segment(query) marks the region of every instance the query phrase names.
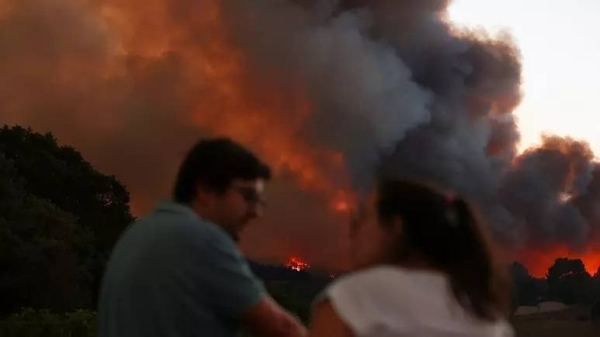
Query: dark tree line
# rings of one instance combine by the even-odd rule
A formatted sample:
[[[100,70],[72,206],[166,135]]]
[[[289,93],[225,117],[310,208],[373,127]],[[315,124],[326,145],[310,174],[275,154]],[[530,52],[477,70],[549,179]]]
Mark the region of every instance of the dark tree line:
[[[554,264],[549,268],[545,278],[539,279],[532,277],[527,270],[522,264],[515,262],[511,267],[514,295],[513,300],[514,306],[527,305],[535,305],[541,301],[556,301],[561,302],[567,305],[579,305],[590,306],[600,301],[600,268],[593,276],[587,272],[584,263],[579,259],[560,258],[555,260]]]
[[[97,291],[108,255],[119,234],[133,219],[129,209],[129,194],[125,187],[112,176],[104,175],[97,171],[73,148],[58,145],[52,134],[40,134],[18,126],[12,127],[4,126],[0,131],[0,299],[0,318],[23,307],[46,308],[58,311],[66,311],[78,308],[95,308]]]

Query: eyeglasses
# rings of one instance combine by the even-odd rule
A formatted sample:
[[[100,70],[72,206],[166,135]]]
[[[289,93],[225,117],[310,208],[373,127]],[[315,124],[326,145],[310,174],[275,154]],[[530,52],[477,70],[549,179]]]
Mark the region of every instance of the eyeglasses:
[[[244,187],[239,186],[235,187],[232,187],[240,193],[246,202],[252,205],[258,205],[265,206],[266,202],[261,197],[258,191],[255,189],[251,187]]]

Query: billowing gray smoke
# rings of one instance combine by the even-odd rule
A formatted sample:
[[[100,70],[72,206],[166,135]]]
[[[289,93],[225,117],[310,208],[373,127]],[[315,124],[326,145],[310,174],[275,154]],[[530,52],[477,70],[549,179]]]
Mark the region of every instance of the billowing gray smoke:
[[[70,0],[6,0],[0,4],[0,117],[6,122],[28,124],[41,131],[50,130],[79,149],[98,167],[116,175],[130,187],[137,212],[147,210],[155,199],[166,194],[180,156],[195,138],[212,132],[231,134],[276,161],[273,151],[279,145],[286,156],[300,148],[333,150],[344,154],[356,191],[371,188],[375,171],[407,178],[432,181],[463,193],[476,202],[501,241],[514,246],[565,243],[582,249],[600,234],[600,170],[586,144],[550,136],[542,146],[517,157],[518,130],[512,112],[520,101],[521,67],[518,50],[508,35],[493,39],[480,32],[459,32],[445,20],[446,0],[153,0],[96,0],[85,2]],[[288,160],[271,192],[272,211],[267,219],[248,233],[247,249],[255,256],[280,258],[290,253],[299,254],[316,263],[336,264],[346,220],[330,211],[325,195],[296,187],[303,160]],[[341,174],[323,167],[328,182],[342,187]],[[310,113],[294,107],[298,92],[309,103]],[[317,152],[308,164],[322,163]]]
[[[519,158],[515,157],[519,135],[512,111],[520,101],[521,66],[517,49],[508,36],[492,39],[480,33],[458,32],[443,19],[448,1],[317,1],[303,7],[287,6],[280,1],[263,1],[250,5],[232,4],[230,13],[241,29],[234,31],[257,68],[274,67],[282,70],[288,78],[302,78],[317,109],[308,127],[310,141],[343,151],[346,155],[357,189],[369,183],[377,166],[386,174],[415,179],[433,181],[444,187],[456,189],[476,202],[502,240],[509,243],[548,244],[565,242],[573,248],[584,247],[600,227],[594,206],[599,197],[590,188],[593,184],[593,155],[586,144],[554,137],[547,138],[541,148],[530,150]]]

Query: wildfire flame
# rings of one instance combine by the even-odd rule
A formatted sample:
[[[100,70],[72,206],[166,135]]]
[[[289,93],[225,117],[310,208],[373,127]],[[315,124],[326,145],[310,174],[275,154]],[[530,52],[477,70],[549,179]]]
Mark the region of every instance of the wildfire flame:
[[[332,209],[340,213],[349,213],[351,210],[351,205],[356,204],[356,197],[351,193],[347,191],[339,190],[335,196],[331,204]]]
[[[310,268],[310,265],[305,261],[299,257],[295,256],[293,256],[288,259],[286,266],[290,269],[297,271],[302,271],[306,270]]]

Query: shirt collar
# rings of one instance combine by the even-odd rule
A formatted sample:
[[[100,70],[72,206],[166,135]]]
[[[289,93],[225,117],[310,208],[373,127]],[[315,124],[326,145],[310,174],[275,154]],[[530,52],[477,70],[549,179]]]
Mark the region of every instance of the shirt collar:
[[[232,243],[236,244],[234,239],[221,227],[209,221],[207,221],[200,217],[192,208],[185,204],[169,200],[161,200],[156,204],[155,208],[155,212],[162,213],[160,212],[173,213],[183,215],[199,220],[208,225],[212,226],[223,233],[230,239],[232,239]]]
[[[155,211],[160,212],[166,212],[182,214],[190,216],[195,218],[199,218],[198,214],[190,207],[188,205],[168,200],[162,200],[157,203],[155,207]]]

